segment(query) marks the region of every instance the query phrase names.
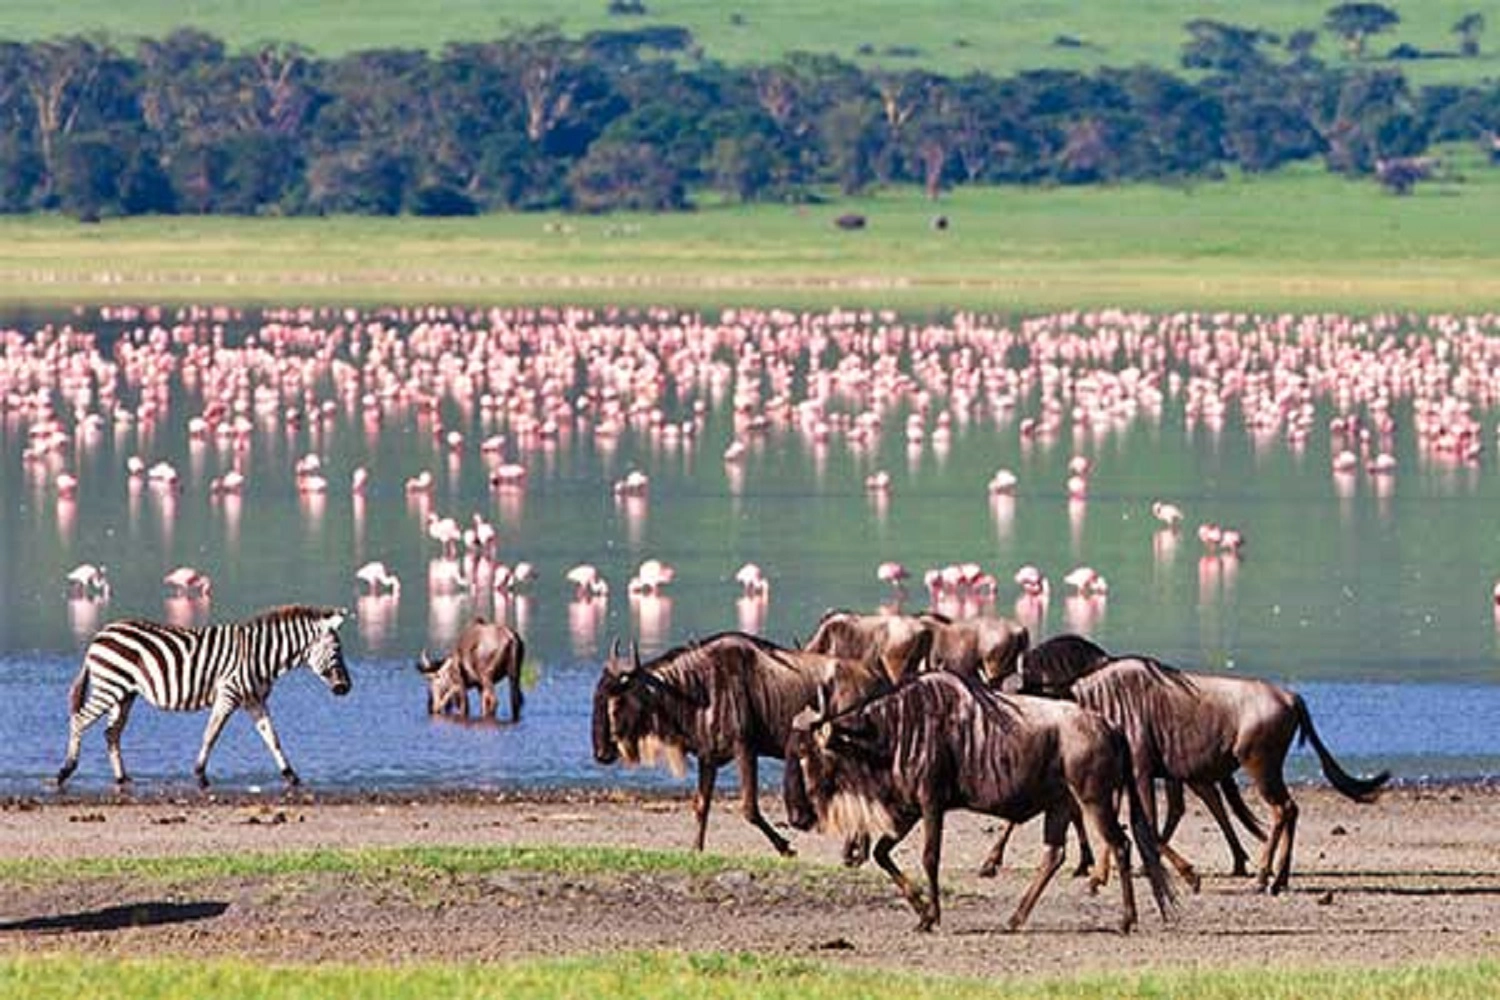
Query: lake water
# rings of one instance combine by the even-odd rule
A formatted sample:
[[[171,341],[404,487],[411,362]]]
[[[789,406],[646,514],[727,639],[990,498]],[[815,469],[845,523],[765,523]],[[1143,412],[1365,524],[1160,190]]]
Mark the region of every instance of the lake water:
[[[350,606],[356,616],[344,629],[355,691],[336,701],[305,671],[280,683],[271,704],[287,754],[313,789],[673,785],[671,776],[594,766],[588,748],[589,695],[612,638],[638,639],[644,653],[734,627],[793,642],[829,607],[873,608],[894,598],[874,570],[891,559],[913,572],[971,560],[998,579],[993,602],[948,603],[947,611],[1023,615],[1037,635],[1084,630],[1110,649],[1151,652],[1176,665],[1273,678],[1305,694],[1323,737],[1351,770],[1390,768],[1402,779],[1500,776],[1500,639],[1491,591],[1500,572],[1500,484],[1494,454],[1500,335],[1493,318],[1181,317],[1097,315],[1021,318],[739,313],[711,319],[660,312],[190,314],[82,311],[11,316],[4,342],[0,491],[0,794],[37,793],[59,763],[66,733],[66,694],[89,636],[108,619],[130,615],[201,623],[294,601]],[[441,650],[475,612],[506,619],[526,636],[531,689],[520,726],[465,726],[428,718],[413,661],[422,649]],[[492,521],[500,534],[496,561],[536,566],[525,596],[433,594],[427,581],[445,567],[425,527],[429,514]],[[126,760],[142,788],[187,785],[204,718],[139,707],[124,737]],[[275,787],[274,768],[246,718],[232,719],[210,765],[225,788]],[[105,565],[113,589],[108,601],[70,600],[64,577],[82,562]],[[164,597],[162,575],[186,564],[213,578],[211,602]],[[652,556],[677,569],[664,597],[631,599],[625,581]],[[100,726],[89,733],[73,788],[107,788],[110,776]],[[403,580],[399,598],[358,596],[354,569],[377,558]],[[576,563],[593,563],[611,586],[607,601],[576,602],[563,574]],[[1070,597],[1063,574],[1086,563],[1109,579],[1108,597]],[[1237,529],[1246,541],[1238,555],[1209,553],[1195,532],[1206,521]],[[173,464],[180,485],[164,490],[126,471],[129,457]],[[1029,563],[1052,581],[1045,604],[1022,599],[1011,576]],[[771,581],[765,602],[743,601],[732,576],[750,561]],[[327,491],[298,492],[295,464],[317,455]],[[1164,532],[1150,512],[1158,498],[1186,511],[1179,532]],[[650,476],[646,496],[617,497],[611,486],[634,470]],[[1089,459],[1086,499],[1069,499],[1069,461]],[[500,462],[525,467],[524,486],[495,488],[489,478]],[[214,496],[210,483],[234,467],[246,476],[242,494]],[[1016,474],[1015,496],[992,498],[985,485],[1000,467]],[[58,420],[54,447],[38,447],[41,396]],[[927,592],[912,580],[903,606],[926,607]],[[1316,763],[1297,750],[1292,774],[1312,778]],[[432,491],[409,495],[404,483],[426,470]],[[1336,453],[1354,452],[1355,469],[1333,473]],[[349,487],[358,466],[371,477],[362,497]],[[60,495],[63,472],[78,477],[76,498]],[[1358,421],[1347,437],[1329,430],[1335,418]],[[207,415],[213,428],[195,437],[189,418]],[[884,472],[888,490],[867,490],[866,478]],[[1394,471],[1369,472],[1383,452]]]

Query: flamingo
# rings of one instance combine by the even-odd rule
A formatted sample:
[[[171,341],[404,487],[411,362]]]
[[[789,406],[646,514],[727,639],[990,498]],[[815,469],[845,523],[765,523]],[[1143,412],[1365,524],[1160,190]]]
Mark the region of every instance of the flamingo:
[[[649,559],[642,562],[635,575],[628,584],[629,593],[637,595],[657,595],[665,585],[671,583],[675,576],[675,569],[669,565],[654,559]]]
[[[1082,597],[1102,596],[1108,589],[1107,581],[1094,568],[1087,566],[1080,566],[1069,572],[1064,578],[1064,582],[1073,589],[1076,594]]]
[[[71,570],[66,577],[70,599],[78,600],[108,600],[111,590],[105,567],[84,563]]]
[[[1047,579],[1035,565],[1027,564],[1018,569],[1014,577],[1014,581],[1027,596],[1038,597],[1048,594],[1049,588]]]
[[[206,599],[211,596],[212,582],[208,575],[192,567],[180,566],[167,573],[162,580],[169,595],[194,599]]]
[[[769,584],[758,565],[754,563],[746,563],[735,574],[735,581],[740,584],[744,597],[764,599],[768,596]]]
[[[592,564],[578,564],[568,570],[564,578],[574,586],[574,601],[583,601],[606,597],[608,593],[608,584]]]
[[[879,564],[876,571],[877,579],[898,591],[904,590],[904,582],[911,576],[905,566],[898,562],[886,561]]]
[[[1153,502],[1151,508],[1153,517],[1157,520],[1166,528],[1174,531],[1178,529],[1184,517],[1183,511],[1177,505],[1159,500]]]
[[[1018,481],[1017,477],[1011,470],[1002,468],[996,471],[988,483],[988,493],[993,496],[1011,496],[1016,492]]]
[[[357,583],[363,593],[374,596],[381,595],[400,596],[400,582],[397,576],[388,570],[384,563],[379,561],[370,561],[357,569],[355,575]]]

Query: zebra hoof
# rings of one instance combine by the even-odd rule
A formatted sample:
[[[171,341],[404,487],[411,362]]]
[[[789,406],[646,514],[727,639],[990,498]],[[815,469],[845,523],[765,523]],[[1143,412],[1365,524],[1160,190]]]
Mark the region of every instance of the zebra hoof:
[[[300,778],[292,768],[288,768],[282,771],[282,776],[288,787],[295,787],[301,784]]]
[[[195,776],[200,789],[207,789],[210,785],[209,779],[207,777],[206,771],[202,770],[195,771]]]

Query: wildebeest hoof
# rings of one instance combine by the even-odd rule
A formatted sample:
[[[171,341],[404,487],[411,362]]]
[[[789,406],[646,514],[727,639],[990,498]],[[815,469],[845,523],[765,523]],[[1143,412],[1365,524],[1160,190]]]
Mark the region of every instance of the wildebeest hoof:
[[[1118,931],[1122,934],[1129,934],[1132,930],[1136,922],[1135,917],[1126,917],[1121,920]]]
[[[993,878],[997,876],[999,868],[995,863],[986,862],[977,870],[977,876],[981,878]]]
[[[1194,870],[1190,868],[1181,872],[1181,874],[1193,894],[1197,894],[1201,893],[1202,877]]]
[[[917,931],[923,933],[929,933],[933,932],[938,921],[935,917],[928,916],[922,918],[916,927]]]

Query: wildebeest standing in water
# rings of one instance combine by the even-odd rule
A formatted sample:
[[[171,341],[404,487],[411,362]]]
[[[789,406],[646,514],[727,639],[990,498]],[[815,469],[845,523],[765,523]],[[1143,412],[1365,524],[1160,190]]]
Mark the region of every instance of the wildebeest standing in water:
[[[498,710],[497,686],[503,679],[509,682],[510,719],[519,723],[524,699],[521,681],[521,673],[525,655],[525,645],[520,635],[506,626],[477,618],[463,629],[449,654],[437,661],[430,660],[424,650],[415,668],[425,676],[429,685],[428,710],[430,714],[447,714],[454,711],[466,718],[469,714],[468,691],[477,688],[480,692],[480,717],[494,717]]]
[[[1161,771],[1153,776],[1164,780],[1168,806],[1165,821],[1157,832],[1164,855],[1197,892],[1202,881],[1190,863],[1169,845],[1185,810],[1183,783],[1192,788],[1218,824],[1231,853],[1234,875],[1247,875],[1249,856],[1242,846],[1226,812],[1225,801],[1256,840],[1265,841],[1265,833],[1258,819],[1247,807],[1232,774],[1217,783],[1200,781]],[[1112,663],[1114,658],[1095,642],[1075,634],[1060,634],[1026,651],[1019,659],[1016,671],[1004,679],[1004,690],[1049,697],[1070,698],[1072,685],[1079,679]],[[998,869],[1012,828],[1006,828],[979,874],[994,875]],[[1091,863],[1091,855],[1084,844],[1083,856]],[[1155,796],[1148,796],[1154,816]]]
[[[1273,816],[1257,872],[1260,886],[1274,894],[1286,888],[1291,866],[1298,809],[1284,781],[1284,762],[1294,736],[1311,742],[1324,774],[1338,792],[1357,802],[1372,802],[1390,776],[1386,771],[1366,780],[1353,777],[1340,767],[1317,734],[1303,698],[1264,680],[1185,672],[1144,657],[1117,658],[1074,682],[1069,691],[1077,704],[1103,715],[1123,732],[1131,747],[1136,780],[1148,800],[1152,773],[1171,775],[1193,787],[1220,785],[1243,765]],[[1147,802],[1155,826],[1154,802]]]
[[[1038,870],[1008,923],[1012,930],[1022,925],[1063,860],[1065,836],[1073,811],[1078,810],[1093,839],[1106,848],[1119,867],[1122,899],[1121,931],[1128,931],[1137,920],[1127,839],[1117,820],[1121,794],[1128,795],[1133,836],[1159,909],[1165,919],[1176,901],[1135,784],[1126,742],[1102,717],[1062,701],[992,694],[948,673],[931,673],[844,713],[820,708],[799,713],[787,746],[784,791],[790,822],[801,830],[816,825],[846,835],[865,833],[878,836],[873,855],[920,917],[918,930],[931,930],[940,920],[939,870],[945,812],[959,807],[1022,822],[1039,813],[1045,815],[1045,846]],[[890,852],[920,819],[924,830],[923,863],[927,881],[926,899],[894,862]]]
[[[593,693],[592,738],[595,761],[607,765],[622,759],[628,764],[664,760],[677,775],[685,772],[689,754],[697,760],[697,788],[692,802],[697,823],[695,848],[702,851],[717,769],[732,761],[737,765],[743,815],[784,855],[794,854],[787,840],[774,830],[760,812],[758,798],[758,757],[782,757],[794,715],[814,702],[820,683],[832,673],[839,703],[863,697],[864,693],[888,685],[873,667],[799,650],[785,649],[759,637],[728,631],[687,646],[671,649],[643,665],[633,644],[628,658],[621,656],[617,640]]]

